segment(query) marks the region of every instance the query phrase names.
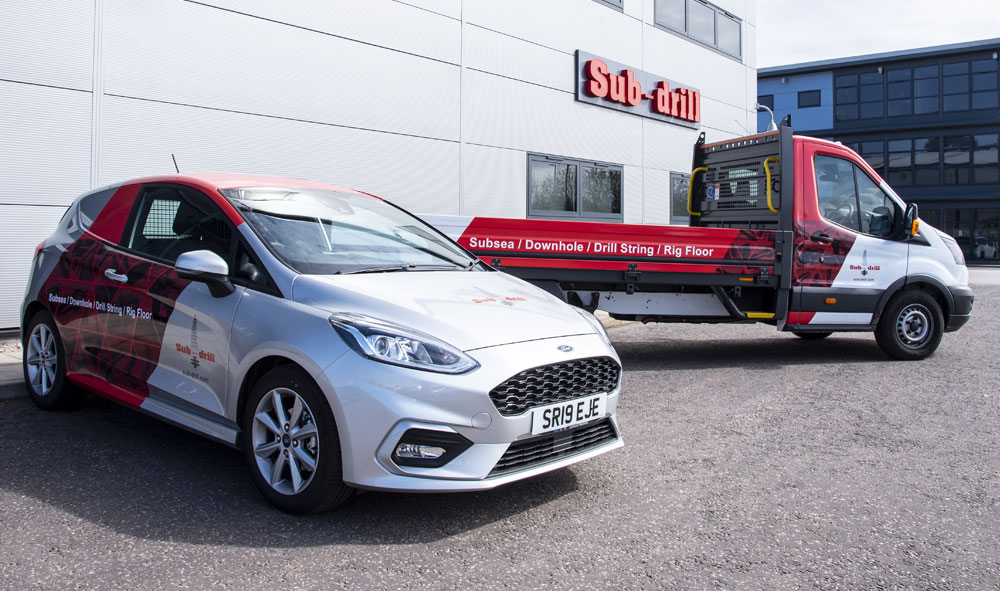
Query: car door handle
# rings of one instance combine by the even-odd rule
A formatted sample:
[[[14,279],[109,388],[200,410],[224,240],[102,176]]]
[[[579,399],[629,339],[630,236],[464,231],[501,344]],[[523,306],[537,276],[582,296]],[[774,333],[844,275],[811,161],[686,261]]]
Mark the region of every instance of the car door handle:
[[[810,236],[810,240],[815,242],[826,243],[832,243],[833,239],[826,234],[819,231],[817,231]]]
[[[117,273],[116,269],[108,269],[103,273],[106,277],[112,280],[124,283],[128,281],[128,276],[125,274],[121,274]]]

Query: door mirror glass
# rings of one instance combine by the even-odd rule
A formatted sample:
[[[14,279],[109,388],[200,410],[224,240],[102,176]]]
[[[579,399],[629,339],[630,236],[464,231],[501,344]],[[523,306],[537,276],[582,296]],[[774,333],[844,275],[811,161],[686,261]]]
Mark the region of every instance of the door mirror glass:
[[[906,205],[902,218],[902,222],[901,226],[898,230],[897,235],[898,239],[908,239],[916,235],[919,230],[918,208],[916,204],[911,203]]]

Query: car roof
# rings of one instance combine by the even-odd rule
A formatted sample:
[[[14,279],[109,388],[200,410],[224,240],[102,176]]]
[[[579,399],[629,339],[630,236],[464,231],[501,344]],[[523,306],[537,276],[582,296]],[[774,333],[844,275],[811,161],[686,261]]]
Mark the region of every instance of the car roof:
[[[357,194],[368,194],[322,182],[309,180],[273,176],[219,172],[195,172],[197,173],[167,174],[144,177],[131,180],[124,184],[171,183],[179,183],[195,186],[211,192],[220,189],[256,187],[273,187],[329,190]]]

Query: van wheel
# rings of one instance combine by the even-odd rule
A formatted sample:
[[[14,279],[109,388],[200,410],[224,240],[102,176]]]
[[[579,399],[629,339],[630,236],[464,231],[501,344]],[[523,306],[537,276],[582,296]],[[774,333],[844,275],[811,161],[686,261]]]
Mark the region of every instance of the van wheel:
[[[832,335],[832,332],[813,332],[793,331],[792,335],[793,334],[798,337],[805,340],[819,340],[824,339]]]
[[[342,460],[339,436],[333,414],[321,391],[307,374],[298,368],[283,366],[268,372],[254,387],[245,408],[242,424],[242,438],[245,457],[255,483],[265,498],[282,510],[295,514],[315,513],[327,510],[346,502],[354,491],[342,481]]]
[[[79,400],[81,392],[66,379],[65,354],[60,335],[51,314],[43,310],[36,313],[29,322],[24,334],[22,365],[24,380],[28,391],[35,404],[46,410],[64,409],[71,406]]]
[[[943,334],[944,320],[942,310],[936,299],[926,292],[917,290],[908,290],[896,294],[890,301],[883,312],[875,332],[876,341],[882,350],[893,358],[904,360],[919,360],[929,356],[937,349]]]

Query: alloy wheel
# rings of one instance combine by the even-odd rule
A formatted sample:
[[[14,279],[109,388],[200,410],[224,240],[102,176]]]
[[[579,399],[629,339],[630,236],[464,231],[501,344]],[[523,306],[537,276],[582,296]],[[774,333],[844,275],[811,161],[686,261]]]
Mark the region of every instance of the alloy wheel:
[[[55,336],[49,327],[44,323],[38,323],[30,334],[25,355],[28,380],[36,394],[40,396],[45,396],[50,393],[56,379],[57,371],[58,355]]]
[[[319,436],[312,410],[300,395],[288,388],[274,388],[263,396],[257,406],[254,417],[252,431],[252,448],[258,469],[266,482],[277,492],[287,495],[297,494],[308,486],[316,472],[320,450]]]

